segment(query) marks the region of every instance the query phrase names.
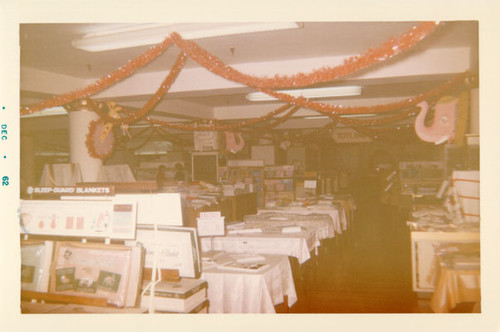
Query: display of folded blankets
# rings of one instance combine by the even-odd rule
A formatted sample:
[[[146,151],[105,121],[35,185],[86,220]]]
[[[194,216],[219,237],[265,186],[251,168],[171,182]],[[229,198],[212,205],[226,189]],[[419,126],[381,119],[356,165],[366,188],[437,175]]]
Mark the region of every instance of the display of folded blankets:
[[[241,254],[231,254],[231,257],[238,263],[249,263],[262,262],[266,260],[267,259],[263,256],[256,254],[249,254],[243,253]]]
[[[302,231],[302,228],[299,226],[293,226],[289,227],[286,227],[282,228],[282,233],[298,233]]]
[[[251,229],[242,229],[232,230],[228,231],[228,234],[242,234],[257,233],[261,233],[262,231],[262,229],[258,228],[253,228]]]

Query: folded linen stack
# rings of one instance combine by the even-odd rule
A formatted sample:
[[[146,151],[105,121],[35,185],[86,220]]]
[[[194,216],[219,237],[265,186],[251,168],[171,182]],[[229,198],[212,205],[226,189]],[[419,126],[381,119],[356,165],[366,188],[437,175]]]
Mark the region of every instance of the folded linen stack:
[[[262,229],[260,228],[253,228],[251,229],[237,229],[228,231],[228,234],[245,234],[258,233],[262,233]]]
[[[293,226],[289,227],[286,227],[282,228],[282,233],[298,233],[302,231],[302,228],[299,226]]]

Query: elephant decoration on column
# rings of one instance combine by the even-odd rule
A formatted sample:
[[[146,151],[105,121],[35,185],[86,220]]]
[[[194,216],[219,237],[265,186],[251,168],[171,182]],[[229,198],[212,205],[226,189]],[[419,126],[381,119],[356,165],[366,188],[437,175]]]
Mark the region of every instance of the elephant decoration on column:
[[[439,100],[434,107],[434,118],[432,123],[430,126],[426,126],[425,121],[426,116],[429,110],[429,104],[425,101],[418,104],[421,109],[415,120],[415,130],[418,137],[425,142],[431,142],[437,145],[446,142],[451,143],[455,136],[455,131],[458,113],[458,109],[459,105],[458,98],[451,96],[446,96],[439,99]]]

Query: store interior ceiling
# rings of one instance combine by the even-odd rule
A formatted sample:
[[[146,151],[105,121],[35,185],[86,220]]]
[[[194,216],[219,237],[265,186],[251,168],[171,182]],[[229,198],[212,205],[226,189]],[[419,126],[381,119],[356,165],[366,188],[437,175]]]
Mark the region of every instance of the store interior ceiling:
[[[265,77],[311,72],[316,69],[341,65],[345,59],[360,54],[406,32],[419,22],[300,22],[299,28],[206,38],[192,41],[225,63],[245,73]],[[468,70],[472,75],[478,75],[478,21],[451,21],[444,24],[413,48],[388,60],[321,86],[362,86],[361,96],[328,98],[320,101],[347,106],[378,105],[402,100],[425,92],[444,83],[458,73]],[[147,50],[152,45],[97,52],[90,52],[74,48],[71,41],[81,38],[86,32],[106,28],[108,24],[20,24],[20,106],[32,105],[52,96],[78,90],[109,74]],[[149,114],[164,121],[191,121],[216,119],[235,122],[264,115],[284,103],[278,101],[256,102],[247,100],[246,95],[255,90],[219,77],[209,72],[190,58],[168,93]],[[115,101],[118,105],[134,110],[140,109],[156,90],[174,63],[180,51],[174,45],[158,58],[125,80],[91,98],[100,101]],[[22,119],[22,134],[51,133],[55,141],[61,141],[57,134],[67,135],[67,115]],[[313,117],[321,114],[302,108],[292,119],[278,126],[275,130],[301,130],[320,127],[328,120]],[[174,134],[192,136],[192,132],[169,131]],[[139,130],[145,122],[139,122],[132,126]]]

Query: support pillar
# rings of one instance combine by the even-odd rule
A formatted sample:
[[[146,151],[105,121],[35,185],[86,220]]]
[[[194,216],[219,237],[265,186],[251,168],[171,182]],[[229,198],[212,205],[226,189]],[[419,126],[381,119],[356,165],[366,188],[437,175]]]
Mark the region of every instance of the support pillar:
[[[102,164],[102,160],[98,158],[94,158],[89,155],[86,143],[86,138],[89,130],[89,126],[91,122],[99,119],[99,116],[93,110],[97,105],[92,101],[88,99],[82,99],[77,101],[76,101],[67,107],[68,111],[68,117],[70,152],[70,162],[73,163],[78,164],[81,170],[83,182],[96,182],[99,169]]]

